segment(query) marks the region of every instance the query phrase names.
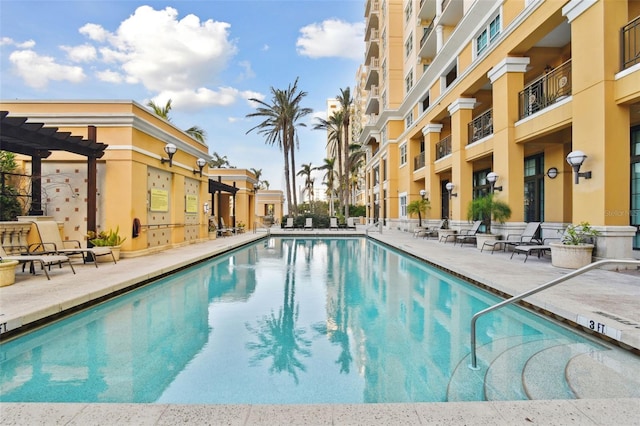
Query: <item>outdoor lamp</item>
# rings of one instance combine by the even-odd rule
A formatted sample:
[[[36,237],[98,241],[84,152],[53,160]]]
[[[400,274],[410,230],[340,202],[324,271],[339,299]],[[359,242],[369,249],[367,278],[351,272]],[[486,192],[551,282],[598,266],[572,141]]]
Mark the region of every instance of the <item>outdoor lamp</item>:
[[[487,180],[490,184],[491,188],[491,192],[494,192],[495,190],[500,191],[504,190],[502,186],[495,186],[495,184],[499,176],[499,175],[493,172],[491,172],[487,174],[486,178]]]
[[[164,164],[165,162],[169,162],[169,166],[172,167],[172,159],[177,150],[177,148],[174,144],[170,143],[169,143],[165,145],[164,150],[167,154],[169,158],[161,158],[161,163]]]
[[[452,182],[448,182],[445,187],[447,190],[449,194],[449,198],[453,197],[457,197],[458,194],[456,193],[452,193],[453,190],[455,186]]]
[[[196,161],[196,164],[199,169],[199,170],[194,169],[193,172],[193,174],[199,172],[200,177],[202,177],[202,172],[204,167],[207,163],[207,161],[206,160],[202,158],[198,158]]]
[[[425,200],[426,199],[429,200],[426,198],[425,198],[427,193],[428,192],[424,189],[421,189],[419,192],[419,193],[421,197],[421,199]]]
[[[591,179],[592,175],[591,171],[583,172],[579,172],[580,169],[587,156],[584,152],[578,150],[570,152],[567,156],[566,159],[568,163],[573,168],[575,179],[574,181],[577,185],[579,182],[579,178],[582,177],[586,179]]]

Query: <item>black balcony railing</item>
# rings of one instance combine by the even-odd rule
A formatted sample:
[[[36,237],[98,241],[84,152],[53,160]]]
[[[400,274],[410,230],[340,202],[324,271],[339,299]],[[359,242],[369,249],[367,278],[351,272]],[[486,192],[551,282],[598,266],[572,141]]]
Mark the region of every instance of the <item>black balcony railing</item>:
[[[621,40],[622,64],[621,66],[623,70],[640,63],[640,15],[621,29]]]
[[[493,134],[492,110],[489,110],[472,120],[468,125],[468,144],[472,143],[492,134]]]
[[[425,152],[421,152],[421,153],[414,157],[414,171],[418,170],[424,167],[425,165]]]
[[[420,41],[420,47],[422,47],[426,41],[426,40],[433,29],[435,17],[434,17],[429,25],[429,26],[423,28],[423,34]]]
[[[519,93],[519,118],[521,119],[544,109],[567,96],[571,95],[572,86],[571,65],[571,59],[560,66],[551,70],[544,75],[525,87],[523,91]]]
[[[447,136],[441,140],[436,144],[436,160],[440,159],[446,156],[451,154],[452,150],[451,149],[451,136]]]

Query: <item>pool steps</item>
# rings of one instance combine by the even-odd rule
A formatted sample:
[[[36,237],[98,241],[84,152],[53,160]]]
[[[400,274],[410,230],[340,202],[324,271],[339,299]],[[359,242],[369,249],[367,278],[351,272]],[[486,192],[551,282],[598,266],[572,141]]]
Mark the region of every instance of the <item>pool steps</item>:
[[[615,397],[627,396],[640,397],[640,376],[631,372],[640,371],[640,360],[631,354],[616,348],[610,349],[606,347],[584,343],[576,343],[564,338],[550,339],[540,339],[538,335],[513,338],[503,338],[481,346],[478,351],[478,370],[469,369],[470,355],[465,356],[457,365],[450,380],[447,392],[447,401],[486,400],[490,401],[513,400],[528,400],[577,399],[603,397],[603,381],[608,388],[605,394]]]

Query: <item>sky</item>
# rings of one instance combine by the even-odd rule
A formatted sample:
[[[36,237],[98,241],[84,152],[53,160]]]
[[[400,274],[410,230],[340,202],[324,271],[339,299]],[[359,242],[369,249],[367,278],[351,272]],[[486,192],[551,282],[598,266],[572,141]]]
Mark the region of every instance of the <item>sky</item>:
[[[196,125],[206,130],[209,153],[224,156],[233,167],[262,169],[262,179],[269,181],[271,189],[285,189],[283,156],[277,147],[265,144],[264,137],[254,131],[246,133],[262,120],[245,117],[257,109],[250,97],[271,103],[271,89],[285,89],[297,79],[299,89],[307,93],[300,105],[314,110],[302,122],[307,126],[299,128],[299,150],[296,154],[296,170],[305,162],[319,167],[326,156],[326,132],[312,129],[317,117],[326,118],[327,99],[336,97],[343,88],[354,87],[358,66],[364,61],[364,0],[184,0],[162,1],[102,0],[0,0],[0,100],[76,100],[80,99],[133,100],[143,105],[152,100],[161,106],[172,99],[171,122],[183,130]],[[318,172],[316,186],[323,175]],[[298,177],[298,187],[304,183]]]

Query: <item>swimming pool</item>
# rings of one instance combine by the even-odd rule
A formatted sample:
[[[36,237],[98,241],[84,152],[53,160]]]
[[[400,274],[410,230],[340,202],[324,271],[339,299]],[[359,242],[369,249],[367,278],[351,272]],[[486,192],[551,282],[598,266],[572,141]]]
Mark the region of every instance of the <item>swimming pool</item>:
[[[200,264],[121,297],[1,345],[0,400],[8,401],[208,403],[317,403],[404,402],[525,398],[523,388],[511,395],[496,395],[498,385],[487,386],[488,363],[505,362],[507,372],[530,359],[519,354],[527,347],[534,353],[563,344],[584,352],[600,352],[602,346],[516,307],[487,315],[477,323],[482,369],[475,373],[467,368],[470,317],[499,299],[412,258],[363,238],[295,238],[270,238]]]

